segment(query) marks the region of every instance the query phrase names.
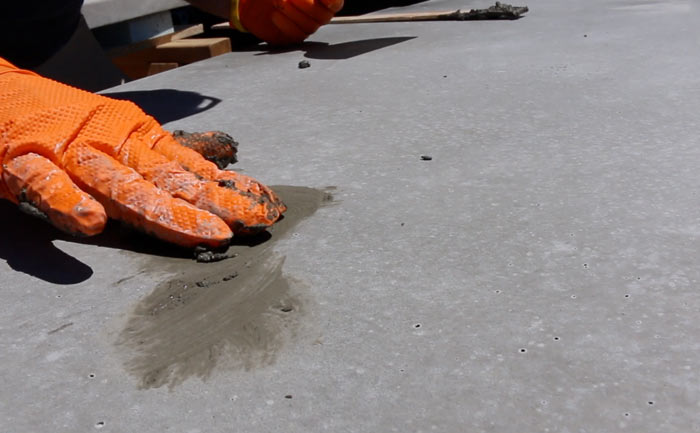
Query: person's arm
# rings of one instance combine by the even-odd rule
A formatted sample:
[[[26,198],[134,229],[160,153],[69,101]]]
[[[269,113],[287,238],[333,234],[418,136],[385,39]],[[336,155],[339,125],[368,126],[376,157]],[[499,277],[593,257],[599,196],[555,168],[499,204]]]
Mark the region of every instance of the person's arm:
[[[269,43],[277,45],[291,44],[301,42],[316,31],[319,27],[328,23],[332,18],[343,6],[343,0],[186,0],[191,4],[207,12],[230,21],[231,26],[243,31],[247,31]]]

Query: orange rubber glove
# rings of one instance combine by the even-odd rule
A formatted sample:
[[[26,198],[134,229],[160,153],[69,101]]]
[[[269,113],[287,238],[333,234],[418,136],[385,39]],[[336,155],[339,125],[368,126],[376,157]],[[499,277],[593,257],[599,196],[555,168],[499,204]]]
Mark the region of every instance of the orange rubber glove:
[[[271,44],[281,45],[301,42],[316,31],[319,27],[328,23],[332,18],[343,6],[343,0],[231,0],[231,25],[241,31],[246,31]]]
[[[249,177],[229,171],[222,171],[195,151],[181,145],[153,119],[131,102],[117,100],[79,90],[20,69],[0,58],[0,198],[11,200],[32,213],[43,217],[60,229],[76,235],[93,235],[102,231],[108,216],[169,242],[188,247],[203,246],[214,248],[228,244],[234,233],[252,233],[271,226],[287,208],[270,189]]]

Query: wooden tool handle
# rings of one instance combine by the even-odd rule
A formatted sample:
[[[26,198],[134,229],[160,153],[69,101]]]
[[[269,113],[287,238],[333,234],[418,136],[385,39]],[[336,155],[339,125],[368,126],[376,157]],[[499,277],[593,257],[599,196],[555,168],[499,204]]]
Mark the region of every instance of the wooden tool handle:
[[[471,20],[512,20],[520,18],[522,14],[528,12],[528,6],[514,6],[497,2],[496,1],[495,5],[485,9],[476,9],[444,11],[393,13],[375,14],[354,16],[336,17],[331,20],[331,24],[362,23],[420,21],[433,21],[454,20],[458,21]]]
[[[454,10],[452,11],[441,11],[419,12],[397,13],[390,13],[366,15],[352,16],[334,17],[331,21],[332,24],[360,23],[387,22],[423,21],[429,21],[449,19],[451,17],[459,15],[462,11],[458,10]]]

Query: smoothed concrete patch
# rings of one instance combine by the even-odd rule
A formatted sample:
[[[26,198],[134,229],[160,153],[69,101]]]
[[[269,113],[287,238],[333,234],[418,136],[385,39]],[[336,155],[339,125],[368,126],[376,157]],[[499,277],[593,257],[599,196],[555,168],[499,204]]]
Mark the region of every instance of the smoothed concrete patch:
[[[275,186],[274,188],[289,207],[284,218],[271,229],[268,238],[253,240],[248,244],[231,245],[228,252],[233,258],[214,263],[201,263],[179,258],[151,256],[143,265],[147,268],[171,269],[177,272],[175,276],[161,283],[136,305],[118,339],[119,352],[123,354],[125,368],[138,379],[140,388],[156,388],[167,385],[171,388],[194,376],[206,380],[216,367],[252,369],[272,364],[283,347],[295,338],[306,309],[308,294],[300,293],[292,287],[282,271],[284,258],[273,252],[271,247],[293,227],[332,199],[329,193],[311,188]]]

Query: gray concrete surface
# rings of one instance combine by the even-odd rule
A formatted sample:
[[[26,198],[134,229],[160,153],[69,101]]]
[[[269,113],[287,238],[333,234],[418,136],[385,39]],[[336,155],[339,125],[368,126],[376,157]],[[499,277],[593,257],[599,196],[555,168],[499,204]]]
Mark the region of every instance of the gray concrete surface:
[[[0,362],[1,366],[0,430],[8,432],[68,432],[100,430],[118,432],[392,432],[690,432],[700,430],[699,214],[700,30],[698,4],[693,1],[596,0],[571,2],[532,0],[528,16],[516,22],[409,23],[327,26],[300,49],[272,54],[261,52],[234,53],[112,89],[143,102],[171,128],[229,130],[240,142],[238,169],[271,185],[294,185],[323,189],[332,185],[335,204],[319,209],[274,245],[274,255],[286,257],[281,271],[305,306],[295,330],[267,361],[240,365],[232,351],[209,351],[210,370],[159,387],[145,387],[127,366],[132,353],[117,343],[135,309],[160,283],[179,276],[176,268],[159,266],[149,253],[104,242],[78,241],[50,234],[42,235],[40,249],[23,244],[24,234],[0,249]],[[434,0],[413,9],[468,7],[482,3]],[[37,233],[42,227],[17,217],[12,232]],[[301,59],[310,60],[311,68],[297,69]],[[148,96],[169,98],[161,105]]]

